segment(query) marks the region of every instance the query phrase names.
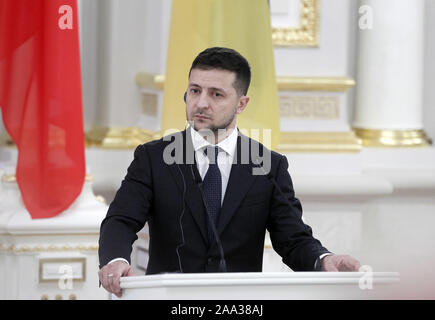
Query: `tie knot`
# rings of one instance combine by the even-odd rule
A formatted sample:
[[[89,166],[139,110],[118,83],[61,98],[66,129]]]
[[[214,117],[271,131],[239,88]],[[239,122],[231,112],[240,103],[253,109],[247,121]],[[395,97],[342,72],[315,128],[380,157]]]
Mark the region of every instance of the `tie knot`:
[[[220,149],[218,146],[212,147],[213,146],[209,146],[204,149],[204,154],[208,157],[210,164],[217,164],[217,159]]]

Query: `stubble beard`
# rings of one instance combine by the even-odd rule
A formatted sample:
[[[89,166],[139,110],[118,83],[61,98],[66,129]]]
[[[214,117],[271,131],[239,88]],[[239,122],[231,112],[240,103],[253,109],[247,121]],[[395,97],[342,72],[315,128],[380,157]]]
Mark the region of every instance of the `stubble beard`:
[[[194,123],[193,124],[194,129],[200,133],[201,133],[201,131],[204,133],[212,133],[217,140],[220,134],[221,137],[224,132],[226,137],[228,135],[227,132],[229,126],[230,126],[234,119],[236,115],[236,111],[237,109],[236,108],[230,118],[226,120],[224,118],[224,122],[220,124],[216,125],[211,125],[210,127],[206,128],[198,128],[195,121],[190,119],[190,123]]]

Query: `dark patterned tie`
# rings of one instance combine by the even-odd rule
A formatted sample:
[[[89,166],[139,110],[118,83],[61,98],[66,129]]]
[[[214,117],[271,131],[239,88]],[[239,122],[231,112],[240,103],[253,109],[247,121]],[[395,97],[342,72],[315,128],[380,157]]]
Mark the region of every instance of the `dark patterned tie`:
[[[204,178],[203,185],[203,190],[209,213],[212,219],[208,224],[208,237],[211,244],[214,238],[213,231],[212,227],[210,223],[214,223],[215,227],[217,224],[221,207],[222,183],[222,179],[220,171],[218,167],[217,160],[218,155],[219,151],[219,147],[208,147],[203,151],[209,159],[209,167],[207,172]]]

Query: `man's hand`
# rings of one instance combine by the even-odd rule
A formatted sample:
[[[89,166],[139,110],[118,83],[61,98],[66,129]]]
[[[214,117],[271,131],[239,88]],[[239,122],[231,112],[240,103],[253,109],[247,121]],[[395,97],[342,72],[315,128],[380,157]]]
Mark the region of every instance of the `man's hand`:
[[[116,261],[106,265],[98,272],[99,279],[103,287],[109,292],[115,294],[118,298],[121,297],[120,278],[122,276],[135,276],[134,272],[131,266],[127,263],[123,261]]]
[[[321,263],[322,267],[322,271],[331,271],[335,272],[340,271],[359,271],[360,266],[361,266],[359,261],[352,257],[348,255],[329,255],[322,258]]]

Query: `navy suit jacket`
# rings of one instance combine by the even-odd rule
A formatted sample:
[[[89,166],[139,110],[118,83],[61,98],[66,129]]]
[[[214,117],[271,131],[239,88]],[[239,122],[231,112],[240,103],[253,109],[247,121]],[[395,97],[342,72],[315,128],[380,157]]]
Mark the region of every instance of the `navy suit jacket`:
[[[218,272],[220,257],[219,249],[215,241],[209,243],[207,232],[207,214],[205,210],[198,185],[201,180],[197,168],[189,129],[161,139],[140,145],[134,151],[134,158],[101,226],[99,245],[100,268],[115,258],[122,257],[129,261],[133,243],[137,238],[136,234],[148,222],[150,237],[147,274],[170,272]],[[313,271],[316,259],[322,254],[328,252],[312,235],[311,228],[301,220],[302,210],[300,202],[295,196],[286,157],[268,149],[256,141],[244,136],[239,131],[236,151],[217,227],[223,248],[228,272],[262,272],[265,231],[269,231],[274,250],[282,257],[283,262],[295,271]],[[271,159],[270,175],[274,177],[282,192],[276,188],[267,175],[252,175],[253,168],[258,167],[258,158],[253,160],[250,155],[248,161],[241,155],[242,145],[257,148],[263,156],[267,154]],[[173,156],[177,155],[180,163],[166,164],[163,154],[169,154]]]

